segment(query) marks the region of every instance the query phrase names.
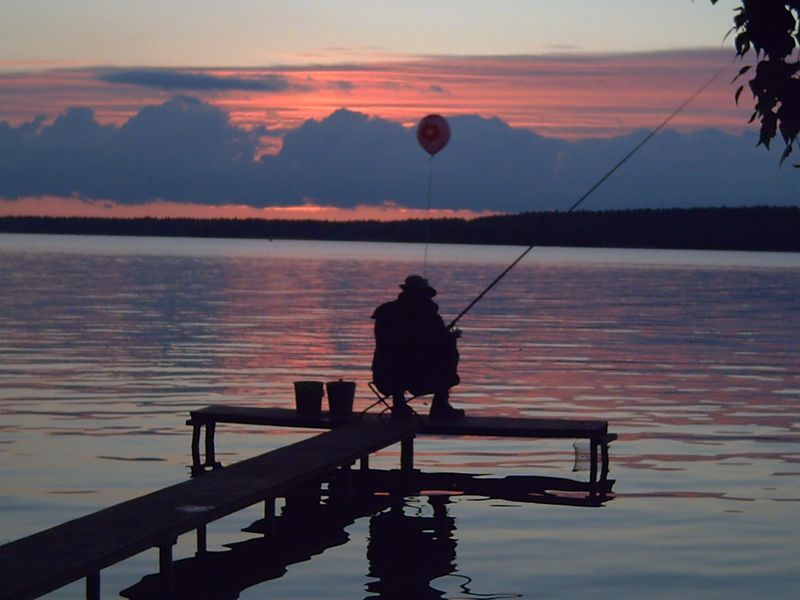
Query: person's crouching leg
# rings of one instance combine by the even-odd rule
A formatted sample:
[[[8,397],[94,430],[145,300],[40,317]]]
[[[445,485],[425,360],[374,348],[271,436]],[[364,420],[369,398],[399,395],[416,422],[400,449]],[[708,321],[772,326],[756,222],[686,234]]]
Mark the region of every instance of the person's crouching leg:
[[[449,389],[445,389],[434,394],[429,415],[431,419],[439,420],[460,418],[465,416],[465,411],[452,406],[449,401]]]

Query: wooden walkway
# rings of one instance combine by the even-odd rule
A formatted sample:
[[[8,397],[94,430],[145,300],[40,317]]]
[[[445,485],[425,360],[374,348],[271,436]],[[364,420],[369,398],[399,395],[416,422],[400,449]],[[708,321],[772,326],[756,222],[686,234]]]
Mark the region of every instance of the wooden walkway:
[[[413,473],[413,438],[419,434],[440,435],[586,439],[590,441],[591,476],[586,484],[590,496],[582,505],[593,505],[611,489],[608,474],[608,444],[617,438],[609,433],[606,420],[528,419],[471,416],[449,421],[434,421],[425,416],[397,419],[371,414],[335,418],[324,412],[314,416],[298,415],[294,409],[210,406],[191,412],[193,473],[204,475],[151,493],[0,546],[0,600],[35,598],[85,577],[87,599],[100,599],[100,570],[154,547],[159,549],[160,581],[171,587],[174,578],[172,548],[181,534],[196,531],[198,555],[206,553],[206,524],[260,502],[265,502],[265,519],[274,519],[275,500],[307,484],[319,487],[319,482],[338,472],[345,482],[354,479],[350,466],[359,459],[363,475],[368,475],[370,454],[399,442],[401,446],[401,472]],[[305,440],[220,469],[215,457],[215,431],[217,422],[329,430]],[[528,499],[531,492],[512,487],[510,493],[520,493]],[[205,428],[205,458],[201,458],[200,445]],[[487,485],[459,480],[461,486]],[[552,501],[545,493],[539,493],[539,501]],[[173,590],[168,587],[161,595],[168,598]],[[407,478],[400,484],[410,485]]]
[[[313,481],[341,467],[348,468],[355,461],[388,446],[411,438],[416,430],[414,422],[385,421],[380,423],[353,420],[327,432],[193,479],[131,500],[7,544],[0,546],[0,600],[35,598],[84,577],[87,581],[86,598],[100,599],[100,570],[152,547],[160,548],[160,570],[168,575],[172,567],[172,548],[180,534],[197,530],[198,552],[205,551],[206,524],[259,502],[266,501],[265,510],[274,510],[274,498],[283,496],[296,486]]]
[[[547,419],[504,417],[472,416],[450,420],[433,420],[426,416],[420,415],[399,421],[413,423],[418,434],[438,435],[578,439],[587,439],[590,443],[590,483],[601,483],[607,480],[609,466],[608,445],[617,439],[617,435],[608,432],[608,422],[603,420]],[[353,422],[373,424],[395,422],[389,416],[374,413],[358,414],[343,418],[331,416],[328,412],[322,411],[317,415],[298,415],[295,410],[282,408],[211,405],[191,412],[187,424],[193,426],[192,448],[193,470],[200,471],[218,466],[215,453],[215,431],[217,423],[226,423],[322,429],[334,429]],[[413,435],[402,442],[401,451],[401,465],[404,470],[413,469]],[[201,458],[200,445],[203,427],[205,430],[205,460]]]

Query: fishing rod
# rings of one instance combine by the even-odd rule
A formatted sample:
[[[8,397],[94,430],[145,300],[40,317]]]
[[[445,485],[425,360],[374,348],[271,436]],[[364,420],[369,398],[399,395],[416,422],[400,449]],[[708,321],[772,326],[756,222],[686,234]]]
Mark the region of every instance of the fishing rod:
[[[671,113],[656,127],[651,131],[580,197],[576,200],[564,214],[569,214],[575,210],[615,172],[648,142],[675,117],[681,112],[696,98],[710,86],[728,67],[730,63],[726,63],[718,70],[701,86]],[[448,329],[453,329],[460,319],[465,315],[519,263],[527,255],[539,244],[545,227],[540,227],[531,244],[509,265],[448,324]]]

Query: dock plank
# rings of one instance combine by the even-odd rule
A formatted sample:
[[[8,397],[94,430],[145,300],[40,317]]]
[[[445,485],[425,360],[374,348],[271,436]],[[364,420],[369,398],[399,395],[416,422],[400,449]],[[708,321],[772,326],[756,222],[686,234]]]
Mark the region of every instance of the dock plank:
[[[608,422],[603,420],[501,417],[487,416],[467,416],[459,419],[445,420],[432,420],[426,415],[409,418],[417,422],[419,433],[425,434],[549,438],[602,438],[608,433]],[[355,413],[350,417],[335,417],[323,410],[317,415],[300,415],[293,409],[273,407],[255,407],[211,405],[191,412],[190,423],[200,424],[210,422],[326,429],[334,429],[352,422],[378,423],[393,421],[388,416],[374,413],[359,414]]]
[[[174,485],[0,546],[0,599],[34,598],[72,582],[152,547],[171,543],[180,535],[268,498],[283,495],[294,486],[317,478],[365,455],[413,436],[417,428],[415,423],[386,420],[377,427],[375,422],[351,421],[319,435],[240,462],[197,478]]]

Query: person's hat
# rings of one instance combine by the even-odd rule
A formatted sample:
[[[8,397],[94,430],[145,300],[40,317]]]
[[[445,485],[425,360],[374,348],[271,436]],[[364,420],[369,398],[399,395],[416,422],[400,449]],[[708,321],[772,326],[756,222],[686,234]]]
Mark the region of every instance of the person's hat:
[[[418,275],[409,275],[399,287],[405,291],[413,293],[420,293],[433,298],[438,292],[431,286],[426,279]]]

